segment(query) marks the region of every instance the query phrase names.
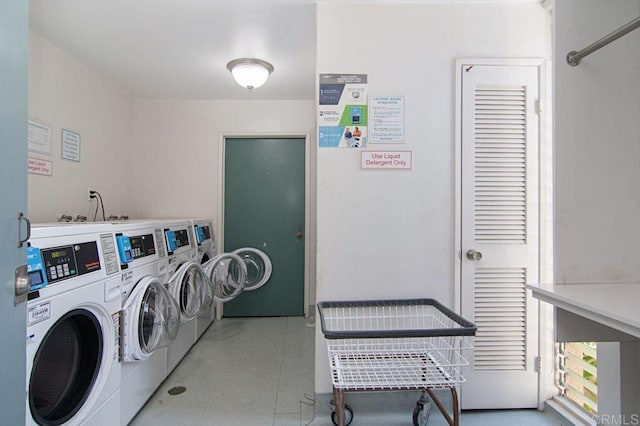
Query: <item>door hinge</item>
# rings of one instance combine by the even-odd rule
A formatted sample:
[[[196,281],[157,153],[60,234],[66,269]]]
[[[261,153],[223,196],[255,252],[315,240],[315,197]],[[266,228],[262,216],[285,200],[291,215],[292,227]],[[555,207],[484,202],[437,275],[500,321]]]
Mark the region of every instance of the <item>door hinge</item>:
[[[534,369],[536,372],[540,372],[542,368],[542,357],[539,356],[535,358],[534,367]]]
[[[535,106],[536,114],[541,115],[542,112],[541,101],[538,97],[535,102]]]

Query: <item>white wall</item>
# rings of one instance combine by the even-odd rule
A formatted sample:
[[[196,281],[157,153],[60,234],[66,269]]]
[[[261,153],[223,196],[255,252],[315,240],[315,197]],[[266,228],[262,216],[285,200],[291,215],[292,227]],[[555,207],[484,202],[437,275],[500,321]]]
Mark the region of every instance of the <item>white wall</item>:
[[[106,214],[130,214],[130,178],[127,167],[129,163],[132,131],[132,100],[127,93],[53,45],[37,33],[30,31],[29,54],[28,104],[29,118],[52,127],[52,152],[51,156],[29,152],[29,156],[53,162],[52,176],[28,175],[28,208],[30,219],[35,222],[55,221],[59,213],[87,215],[92,219],[95,201],[91,205],[87,198],[88,187],[101,192],[106,208]],[[61,159],[61,132],[63,128],[81,134],[80,162]]]
[[[621,282],[640,282],[640,276],[640,170],[640,29],[586,57],[578,67],[569,67],[564,57],[569,51],[581,49],[632,20],[640,15],[640,0],[561,0],[555,4],[555,102],[556,106],[555,135],[555,181],[556,229],[555,250],[556,282],[566,283]]]
[[[402,145],[370,145],[370,149],[413,150],[413,170],[401,172],[360,171],[360,151],[328,148],[318,150],[318,189],[317,300],[423,297],[434,297],[452,308],[454,292],[454,179],[455,59],[460,58],[531,57],[550,58],[550,15],[539,3],[520,4],[461,5],[427,4],[364,5],[318,4],[318,73],[368,73],[369,95],[404,95],[406,108],[405,125],[406,142]],[[325,344],[318,327],[316,351],[316,393],[325,393],[331,390]]]

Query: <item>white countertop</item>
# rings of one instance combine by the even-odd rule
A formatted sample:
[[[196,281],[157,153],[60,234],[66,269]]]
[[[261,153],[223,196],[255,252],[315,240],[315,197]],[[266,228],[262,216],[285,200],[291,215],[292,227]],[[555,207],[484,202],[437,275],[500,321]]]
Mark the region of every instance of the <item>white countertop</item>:
[[[590,284],[556,284],[548,288],[541,288],[539,284],[526,285],[532,292],[534,297],[552,304],[557,307],[623,332],[640,338],[640,283],[608,283]]]

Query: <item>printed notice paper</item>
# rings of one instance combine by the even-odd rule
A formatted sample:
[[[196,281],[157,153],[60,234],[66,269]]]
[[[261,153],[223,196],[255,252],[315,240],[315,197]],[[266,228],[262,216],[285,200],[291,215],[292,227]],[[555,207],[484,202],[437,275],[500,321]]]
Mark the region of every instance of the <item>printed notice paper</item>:
[[[79,162],[80,160],[80,134],[68,130],[62,129],[62,158]]]
[[[369,100],[369,138],[371,143],[400,143],[404,142],[404,125],[405,117],[404,96],[372,96]]]
[[[51,127],[41,123],[36,122],[32,120],[28,120],[28,150],[31,151],[51,155],[52,150],[51,139]]]
[[[317,115],[319,132],[318,139],[319,147],[346,148],[361,148],[366,147],[368,114],[367,101],[367,74],[320,74],[318,116]]]

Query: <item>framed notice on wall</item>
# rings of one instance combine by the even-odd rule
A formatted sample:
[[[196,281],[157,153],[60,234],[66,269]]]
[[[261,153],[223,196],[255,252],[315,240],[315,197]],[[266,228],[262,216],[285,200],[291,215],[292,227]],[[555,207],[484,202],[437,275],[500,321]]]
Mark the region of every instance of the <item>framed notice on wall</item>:
[[[81,138],[80,134],[64,129],[62,131],[62,158],[65,159],[80,162],[80,144]]]
[[[51,155],[51,134],[52,130],[50,126],[32,120],[28,120],[28,150],[34,152]]]

